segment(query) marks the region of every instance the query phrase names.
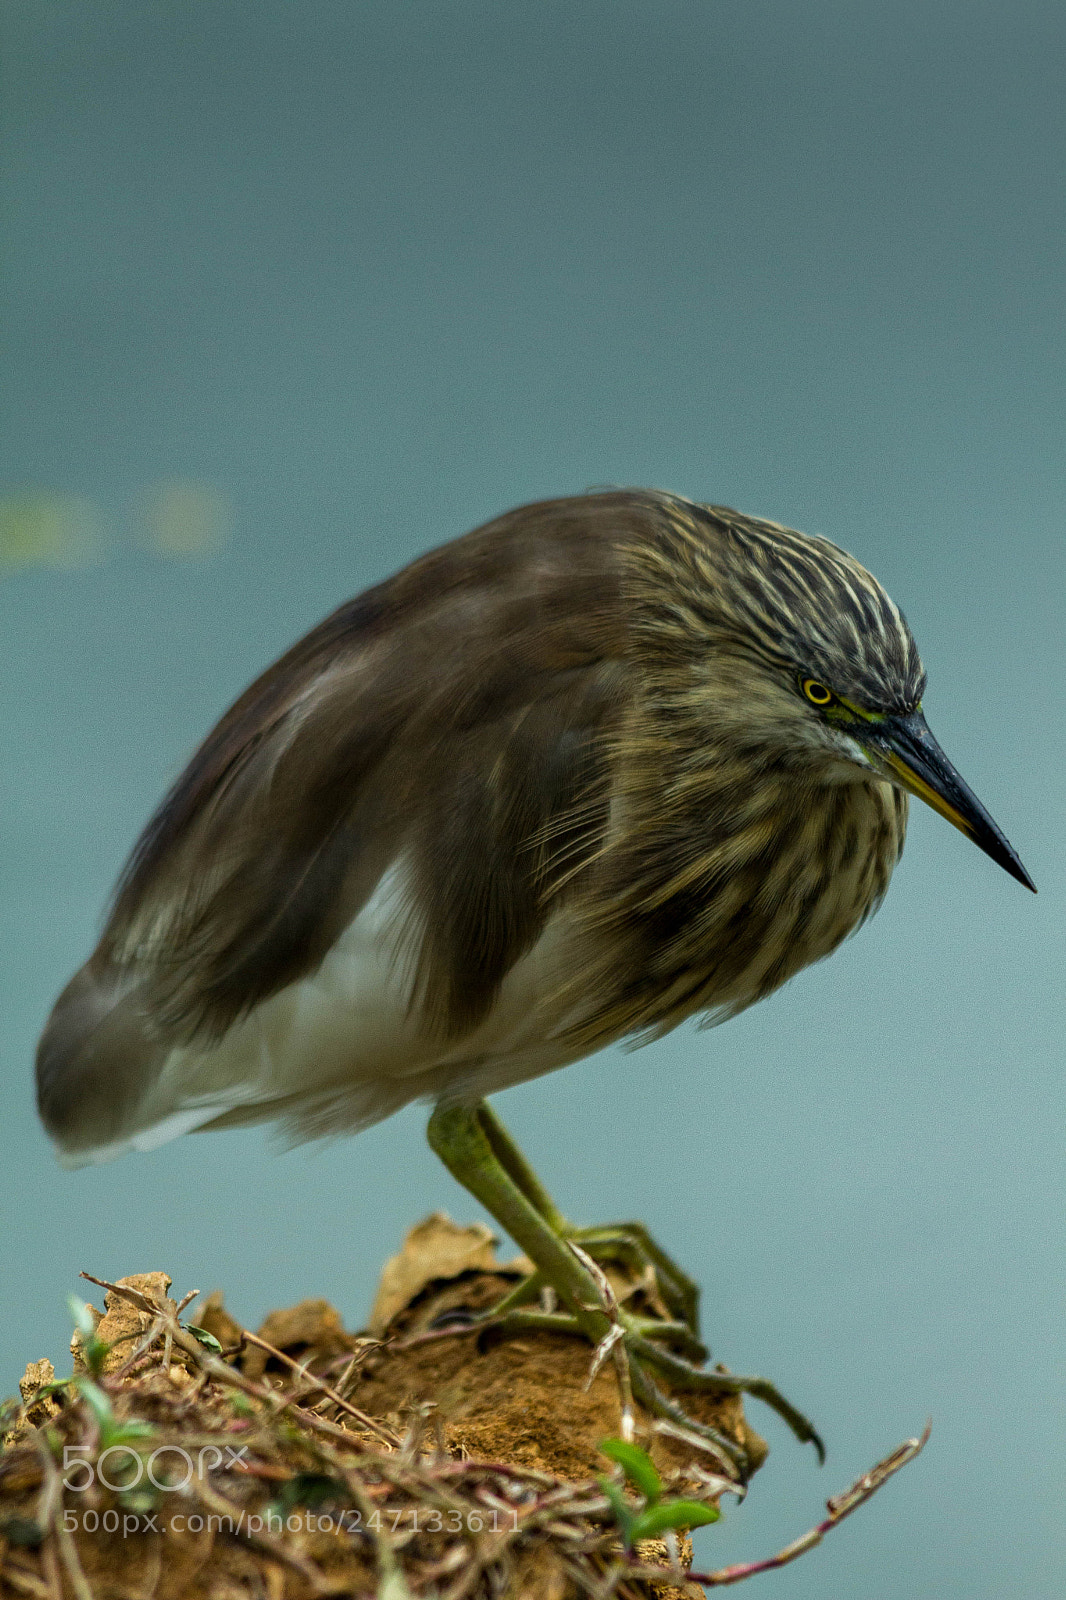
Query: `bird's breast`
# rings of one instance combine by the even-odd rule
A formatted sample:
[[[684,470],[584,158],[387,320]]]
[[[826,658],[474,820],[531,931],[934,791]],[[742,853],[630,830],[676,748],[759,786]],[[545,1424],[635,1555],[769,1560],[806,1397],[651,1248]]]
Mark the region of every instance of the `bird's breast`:
[[[622,1036],[658,1037],[695,1012],[704,1012],[712,1022],[737,1014],[837,947],[880,903],[903,845],[907,797],[878,779],[840,783],[780,782],[772,804],[765,803],[771,787],[700,813],[632,816],[618,825],[614,845],[603,854],[599,881],[582,912],[585,946],[576,945],[568,984],[571,994],[584,993],[586,1007],[576,1033],[589,1050]]]

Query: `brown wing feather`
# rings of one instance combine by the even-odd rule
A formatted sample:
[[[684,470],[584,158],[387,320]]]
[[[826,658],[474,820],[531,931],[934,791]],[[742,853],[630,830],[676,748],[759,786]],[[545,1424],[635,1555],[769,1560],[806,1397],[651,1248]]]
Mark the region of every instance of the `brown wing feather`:
[[[396,854],[410,849],[417,912],[425,930],[421,985],[431,1016],[448,1032],[462,1031],[484,1014],[508,968],[535,938],[545,917],[543,852],[531,844],[552,822],[584,802],[583,831],[595,842],[588,802],[602,775],[602,728],[626,691],[616,537],[629,496],[527,507],[430,554],[333,614],[249,688],[206,740],[147,828],[120,883],[95,962],[140,971],[142,1000],[156,1030],[172,1038],[217,1037],[241,1014],[318,964]]]

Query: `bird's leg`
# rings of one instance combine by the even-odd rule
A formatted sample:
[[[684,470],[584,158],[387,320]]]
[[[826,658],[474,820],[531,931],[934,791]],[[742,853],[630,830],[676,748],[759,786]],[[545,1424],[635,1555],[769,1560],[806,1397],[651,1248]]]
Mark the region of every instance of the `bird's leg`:
[[[716,1394],[752,1393],[778,1412],[801,1441],[814,1443],[822,1456],[821,1442],[811,1424],[765,1379],[705,1371],[648,1337],[652,1319],[640,1318],[608,1304],[601,1286],[568,1240],[541,1211],[535,1200],[546,1199],[553,1220],[562,1220],[525,1161],[483,1103],[474,1107],[439,1105],[431,1116],[427,1132],[429,1143],[459,1183],[479,1200],[533,1262],[541,1280],[555,1290],[569,1315],[513,1310],[499,1316],[500,1307],[486,1317],[486,1325],[540,1327],[583,1334],[597,1347],[615,1339],[623,1353],[634,1397],[653,1415],[680,1423],[715,1444],[744,1473],[748,1465],[745,1450],[713,1428],[691,1417],[658,1387],[650,1372],[659,1372],[674,1388]]]
[[[539,1269],[540,1277],[560,1295],[581,1330],[596,1344],[610,1331],[611,1321],[602,1306],[596,1283],[561,1235],[530,1197],[524,1181],[533,1175],[512,1144],[505,1164],[488,1132],[485,1103],[473,1107],[439,1105],[431,1115],[427,1130],[428,1142],[455,1178],[479,1200]],[[544,1194],[536,1180],[535,1193]]]
[[[481,1101],[476,1110],[476,1114],[494,1155],[507,1174],[552,1230],[561,1235],[568,1230],[568,1225],[522,1152],[501,1120],[487,1101]]]
[[[498,1116],[486,1101],[477,1108],[480,1121],[492,1149],[503,1168],[557,1236],[577,1243],[598,1263],[614,1261],[634,1269],[636,1277],[650,1273],[668,1317],[686,1324],[691,1334],[690,1353],[700,1358],[707,1353],[698,1347],[698,1286],[654,1240],[646,1228],[638,1222],[616,1223],[578,1229],[566,1221]],[[523,1295],[524,1284],[515,1294],[527,1301],[540,1285]]]

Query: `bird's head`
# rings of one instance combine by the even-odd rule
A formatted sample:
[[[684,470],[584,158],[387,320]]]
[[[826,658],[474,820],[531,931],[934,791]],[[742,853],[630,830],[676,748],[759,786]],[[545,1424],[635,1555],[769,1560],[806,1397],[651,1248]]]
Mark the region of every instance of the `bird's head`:
[[[848,554],[830,542],[716,507],[702,507],[705,563],[688,547],[703,571],[704,595],[713,594],[713,618],[704,610],[720,647],[715,652],[731,737],[774,748],[781,758],[845,781],[874,774],[930,805],[1022,884],[1036,889],[1012,846],[940,748],[926,724],[922,708],[926,674],[905,617],[875,578]]]

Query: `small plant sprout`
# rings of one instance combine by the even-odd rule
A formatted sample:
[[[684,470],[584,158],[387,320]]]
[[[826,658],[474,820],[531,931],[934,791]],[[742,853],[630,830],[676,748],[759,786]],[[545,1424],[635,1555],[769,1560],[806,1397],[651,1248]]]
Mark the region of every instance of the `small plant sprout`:
[[[73,1386],[85,1401],[96,1423],[102,1451],[153,1437],[156,1431],[150,1423],[133,1419],[121,1421],[115,1415],[110,1397],[95,1381],[83,1374],[75,1374],[71,1381]]]
[[[635,1511],[616,1480],[601,1476],[599,1482],[610,1504],[627,1552],[639,1541],[659,1537],[668,1531],[693,1528],[716,1522],[721,1515],[717,1508],[696,1501],[684,1499],[663,1500],[663,1485],[657,1470],[647,1453],[634,1443],[618,1438],[608,1438],[599,1443],[601,1452],[620,1467],[626,1479],[643,1499],[643,1507]]]
[[[207,1330],[198,1325],[189,1323],[185,1325],[187,1331],[202,1345],[214,1353],[220,1355],[222,1354],[222,1346],[218,1339]]]
[[[72,1293],[68,1298],[68,1305],[77,1331],[81,1354],[90,1377],[97,1378],[102,1371],[103,1365],[110,1348],[109,1344],[99,1338],[97,1334],[97,1319],[92,1307]]]
[[[84,1400],[96,1424],[102,1450],[152,1437],[155,1431],[149,1423],[136,1420],[121,1421],[116,1418],[110,1397],[98,1381],[102,1374],[104,1360],[112,1346],[98,1338],[92,1308],[72,1294],[68,1302],[78,1333],[81,1351],[88,1372],[75,1372],[69,1383]]]

